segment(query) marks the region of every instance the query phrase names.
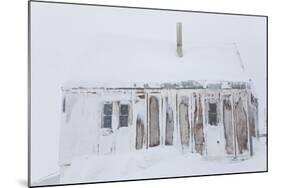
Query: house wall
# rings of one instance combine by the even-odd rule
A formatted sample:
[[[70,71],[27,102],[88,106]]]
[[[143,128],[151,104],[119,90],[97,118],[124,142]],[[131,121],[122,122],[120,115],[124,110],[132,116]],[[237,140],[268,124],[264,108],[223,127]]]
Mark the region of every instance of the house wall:
[[[248,156],[252,147],[250,141],[251,141],[250,124],[255,131],[255,111],[256,109],[254,105],[249,106],[249,100],[250,92],[246,89],[148,89],[126,89],[114,90],[98,89],[96,90],[77,90],[65,91],[63,97],[63,105],[60,150],[60,165],[69,165],[74,157],[84,155],[104,155],[112,153],[125,152],[148,149],[151,147],[156,147],[171,146],[176,147],[183,152],[198,153],[207,157],[222,157],[229,156],[233,157]],[[104,114],[103,108],[105,103],[112,104],[112,128],[102,128],[104,122],[103,118]],[[129,108],[128,111],[128,127],[120,127],[120,104],[127,104]],[[212,113],[210,103],[216,105],[215,116]],[[214,117],[211,120],[209,116]]]

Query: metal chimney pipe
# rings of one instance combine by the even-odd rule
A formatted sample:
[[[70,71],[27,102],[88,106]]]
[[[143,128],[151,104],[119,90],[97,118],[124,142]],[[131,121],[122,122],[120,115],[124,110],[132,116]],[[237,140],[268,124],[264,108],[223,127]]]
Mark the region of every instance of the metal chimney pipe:
[[[179,22],[177,24],[177,53],[178,57],[183,57],[182,44],[182,24],[183,23]]]

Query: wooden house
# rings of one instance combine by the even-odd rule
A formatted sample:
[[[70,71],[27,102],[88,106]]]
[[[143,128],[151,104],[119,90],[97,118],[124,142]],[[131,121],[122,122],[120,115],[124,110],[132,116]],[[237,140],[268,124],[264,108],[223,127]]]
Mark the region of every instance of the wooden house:
[[[209,46],[191,45],[182,46],[181,31],[181,26],[178,25],[177,50],[172,51],[175,44],[163,41],[152,41],[147,39],[123,38],[114,40],[108,39],[96,43],[97,51],[89,52],[87,57],[91,55],[93,62],[100,62],[101,67],[90,70],[80,68],[81,72],[93,82],[75,81],[68,81],[62,88],[62,114],[59,161],[60,167],[65,168],[70,165],[73,157],[83,155],[110,155],[114,153],[131,152],[138,150],[146,151],[152,148],[163,147],[175,147],[183,153],[198,153],[208,158],[248,158],[254,154],[252,140],[256,136],[258,129],[258,102],[253,89],[253,85],[247,75],[238,50],[234,44],[228,45]],[[121,43],[126,46],[121,48],[117,46]],[[83,67],[83,61],[79,66]],[[106,83],[97,82],[101,80]]]

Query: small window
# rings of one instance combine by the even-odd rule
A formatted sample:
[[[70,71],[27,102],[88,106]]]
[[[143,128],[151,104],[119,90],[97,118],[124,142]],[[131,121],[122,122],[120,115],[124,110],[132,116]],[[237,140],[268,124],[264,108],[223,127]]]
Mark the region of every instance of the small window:
[[[213,126],[216,126],[217,124],[217,107],[216,103],[209,103],[209,115],[208,113],[209,117],[209,124]]]
[[[129,105],[127,104],[121,104],[120,107],[119,123],[119,127],[128,127],[128,123],[129,109]]]
[[[110,103],[106,103],[105,105],[104,103],[103,112],[103,119],[102,128],[112,128],[112,104]]]

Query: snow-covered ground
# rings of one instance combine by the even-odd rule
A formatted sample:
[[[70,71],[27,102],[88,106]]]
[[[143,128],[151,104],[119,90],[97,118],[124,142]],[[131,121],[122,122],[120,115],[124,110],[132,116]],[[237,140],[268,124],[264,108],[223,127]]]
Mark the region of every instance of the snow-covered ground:
[[[75,158],[70,166],[61,177],[60,183],[68,184],[68,183],[91,182],[112,181],[136,179],[143,179],[167,177],[190,176],[213,174],[232,173],[247,172],[262,171],[266,171],[266,143],[265,138],[261,138],[260,141],[254,140],[254,156],[246,160],[226,158],[222,158],[210,159],[194,153],[186,153],[184,154],[174,147],[159,147],[151,148],[145,151],[142,150],[133,152],[118,154],[113,154],[98,156],[82,156]],[[48,182],[51,184],[56,182]]]

